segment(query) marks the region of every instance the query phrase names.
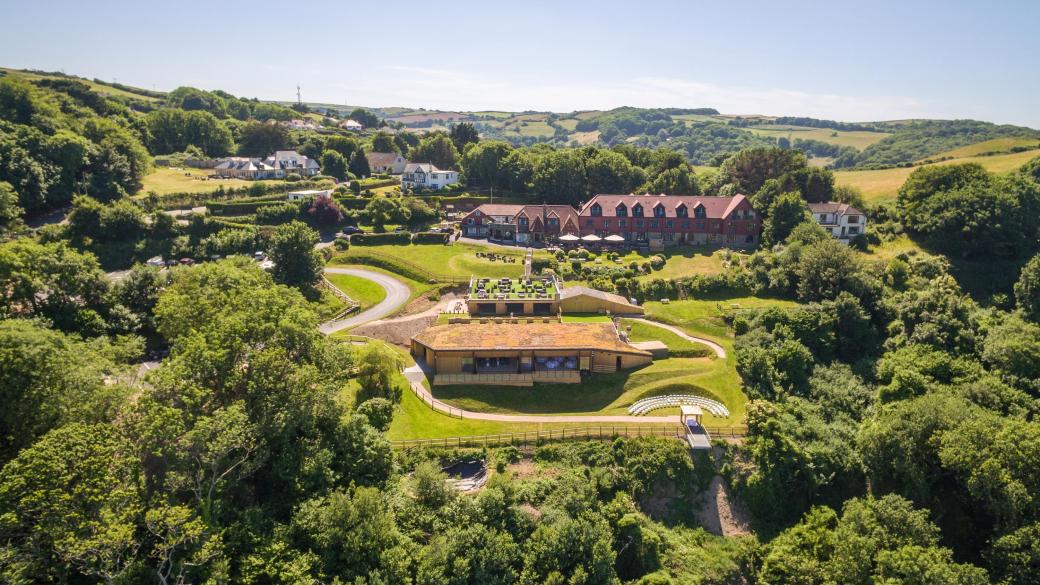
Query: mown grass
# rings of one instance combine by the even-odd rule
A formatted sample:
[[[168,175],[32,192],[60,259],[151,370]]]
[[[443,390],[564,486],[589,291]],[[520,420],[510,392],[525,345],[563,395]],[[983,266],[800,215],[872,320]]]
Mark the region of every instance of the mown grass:
[[[520,277],[523,272],[523,252],[519,249],[498,248],[467,244],[456,244],[448,246],[440,244],[414,244],[402,245],[353,246],[347,251],[334,257],[333,263],[364,263],[357,261],[372,253],[391,257],[422,268],[431,273],[459,278],[467,278],[471,275],[493,277]],[[493,253],[514,258],[517,262],[509,263],[498,260],[494,261],[477,256],[477,252]]]
[[[666,329],[649,324],[644,321],[629,319],[622,319],[620,325],[626,329],[630,342],[659,341],[666,345],[672,355],[681,352],[690,354],[686,357],[693,357],[692,351],[700,355],[696,357],[710,357],[715,353],[706,345],[688,340]]]
[[[360,305],[361,311],[380,303],[386,296],[386,292],[381,285],[369,279],[347,274],[333,274],[326,274],[327,279],[349,297]]]
[[[174,193],[208,193],[213,192],[221,188],[227,189],[233,187],[238,188],[259,183],[267,184],[282,183],[284,181],[272,180],[251,181],[239,179],[229,179],[209,180],[205,178],[212,174],[211,170],[205,169],[162,167],[155,167],[153,171],[143,177],[142,182],[142,188],[135,194],[139,196],[155,191],[159,196]]]

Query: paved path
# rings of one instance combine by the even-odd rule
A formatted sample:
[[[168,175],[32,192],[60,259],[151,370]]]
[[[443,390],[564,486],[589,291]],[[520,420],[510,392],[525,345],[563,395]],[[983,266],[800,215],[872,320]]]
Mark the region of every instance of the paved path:
[[[465,410],[449,405],[434,398],[423,384],[426,375],[420,365],[414,365],[404,369],[404,375],[408,380],[413,391],[429,406],[435,410],[460,418],[503,422],[524,423],[667,423],[680,424],[680,415],[666,416],[597,415],[516,415],[474,412]]]
[[[716,354],[720,358],[724,360],[727,356],[725,349],[717,343],[708,339],[691,336],[679,328],[671,325],[643,318],[630,318],[634,320],[638,320],[647,324],[671,331],[680,337],[689,341],[700,343],[709,346]]]
[[[374,281],[385,289],[386,297],[379,303],[368,309],[350,317],[321,324],[319,330],[326,335],[345,329],[373,321],[384,317],[392,313],[401,307],[408,301],[410,294],[409,288],[399,280],[382,273],[363,269],[347,268],[326,268],[325,273],[330,274],[346,274]]]

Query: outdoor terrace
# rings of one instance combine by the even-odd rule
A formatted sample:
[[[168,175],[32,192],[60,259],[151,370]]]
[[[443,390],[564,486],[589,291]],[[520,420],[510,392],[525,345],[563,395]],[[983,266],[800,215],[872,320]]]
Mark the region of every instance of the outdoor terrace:
[[[500,278],[471,278],[469,299],[487,300],[559,300],[560,286],[554,275],[547,277],[515,278],[504,277]]]

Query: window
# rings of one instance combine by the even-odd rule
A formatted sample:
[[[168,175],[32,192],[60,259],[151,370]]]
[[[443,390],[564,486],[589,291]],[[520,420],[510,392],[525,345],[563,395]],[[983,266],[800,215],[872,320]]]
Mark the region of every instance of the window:
[[[528,225],[528,218],[526,217],[521,217],[519,218],[518,219],[518,226],[526,228]]]
[[[665,209],[663,205],[659,203],[654,208],[654,217],[666,217]]]
[[[560,219],[551,217],[547,219],[547,225],[551,227],[558,227],[559,225],[559,220]]]
[[[683,230],[689,230],[690,228],[690,221],[686,220],[682,222],[681,226]]]
[[[666,241],[673,241],[674,239],[674,234],[671,232],[665,232],[663,235],[663,239]]]
[[[717,230],[719,227],[719,221],[712,221],[711,223],[711,227],[713,230]]]
[[[644,223],[643,220],[636,220],[635,225],[636,229],[641,229],[644,227]]]
[[[643,217],[643,208],[640,204],[636,204],[632,209],[632,216],[635,217]]]
[[[756,224],[752,222],[747,224],[747,229],[749,232],[753,232],[755,230],[756,226]]]
[[[466,223],[469,225],[473,225],[474,223],[474,219],[472,218],[467,218]]]
[[[604,219],[602,223],[603,224],[602,227],[605,228],[609,228],[610,226],[610,219]]]
[[[849,235],[858,235],[859,233],[859,227],[857,226],[849,226],[848,231]]]
[[[855,215],[852,215],[848,217],[848,223],[851,224],[858,224],[859,222],[859,216]]]
[[[616,216],[621,217],[627,217],[627,208],[624,204],[620,204],[616,207],[615,212]]]
[[[694,210],[695,216],[694,214],[695,218],[706,218],[706,211],[703,205],[699,204]]]
[[[688,210],[685,204],[680,204],[676,209],[676,216],[682,218],[688,217]]]
[[[669,229],[673,228],[673,221],[671,220],[667,220],[665,223],[665,227]]]
[[[618,223],[619,228],[623,229],[626,227],[627,221],[623,219],[620,219]]]
[[[696,228],[703,231],[705,228],[705,222],[703,221],[699,221],[697,222],[696,223]]]
[[[590,218],[591,219],[587,219],[586,225],[589,227],[593,227],[594,225],[594,220]]]
[[[651,220],[650,223],[650,228],[653,229],[657,229],[658,227],[658,221],[656,220]]]
[[[602,210],[601,206],[597,203],[592,206],[590,211],[593,217],[597,217],[602,216]]]

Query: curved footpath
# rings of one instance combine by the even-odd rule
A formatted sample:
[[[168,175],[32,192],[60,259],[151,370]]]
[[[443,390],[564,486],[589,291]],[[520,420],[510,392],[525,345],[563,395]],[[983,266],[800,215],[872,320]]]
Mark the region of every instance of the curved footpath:
[[[405,284],[398,280],[382,273],[363,269],[326,267],[325,274],[345,274],[371,280],[383,287],[386,292],[386,297],[376,305],[355,315],[346,318],[322,323],[318,329],[325,335],[380,319],[392,313],[407,303],[410,296],[410,290]]]
[[[675,334],[684,339],[689,341],[703,344],[711,348],[719,358],[724,359],[728,356],[723,347],[717,343],[711,340],[703,338],[691,336],[686,333],[680,328],[667,324],[640,317],[632,317],[631,319],[640,321],[647,324],[667,330]]]

